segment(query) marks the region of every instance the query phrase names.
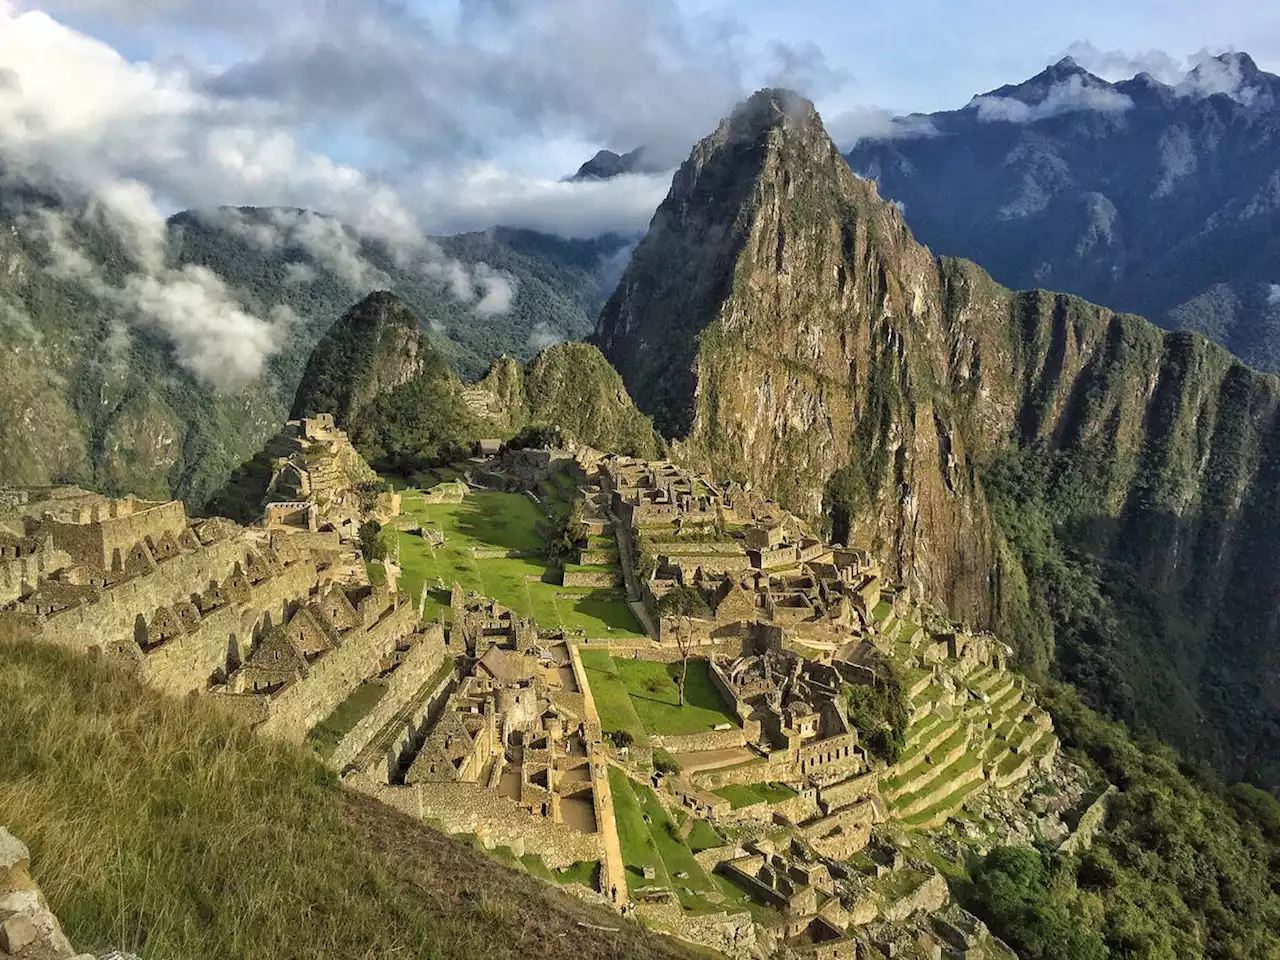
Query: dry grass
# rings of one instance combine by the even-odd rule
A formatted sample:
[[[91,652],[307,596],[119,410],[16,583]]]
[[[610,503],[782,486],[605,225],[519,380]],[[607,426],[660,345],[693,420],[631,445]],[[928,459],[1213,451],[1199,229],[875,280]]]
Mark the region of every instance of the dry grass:
[[[162,698],[110,668],[51,648],[0,644],[0,820],[31,846],[35,874],[75,943],[83,949],[122,947],[150,958],[441,958],[654,958],[687,956],[682,948],[525,876],[374,802],[344,790],[306,748],[272,744],[223,719],[208,703]],[[615,934],[580,929],[577,920],[622,928]]]

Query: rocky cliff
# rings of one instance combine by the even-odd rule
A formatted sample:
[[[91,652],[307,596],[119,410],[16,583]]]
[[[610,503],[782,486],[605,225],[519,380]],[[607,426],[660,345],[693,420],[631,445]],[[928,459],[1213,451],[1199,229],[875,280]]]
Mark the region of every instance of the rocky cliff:
[[[876,549],[903,579],[969,621],[997,625],[1019,643],[1028,665],[1049,667],[1069,637],[1082,658],[1103,644],[1065,613],[1013,511],[995,515],[983,482],[993,465],[1051,463],[1053,491],[1044,536],[1087,573],[1100,598],[1087,615],[1106,639],[1109,676],[1097,697],[1127,713],[1155,704],[1147,723],[1231,770],[1272,777],[1280,728],[1276,713],[1280,652],[1271,636],[1280,614],[1280,571],[1261,560],[1279,540],[1280,385],[1195,335],[1165,333],[1148,323],[1061,294],[1009,292],[969,262],[935,258],[913,238],[898,210],[850,171],[809,103],[783,91],[761,91],[693,149],[601,317],[595,337],[639,404],[692,462],[723,475],[749,479],[796,511],[816,518],[842,505],[851,519],[850,538]],[[1127,631],[1153,608],[1172,618],[1166,630]]]

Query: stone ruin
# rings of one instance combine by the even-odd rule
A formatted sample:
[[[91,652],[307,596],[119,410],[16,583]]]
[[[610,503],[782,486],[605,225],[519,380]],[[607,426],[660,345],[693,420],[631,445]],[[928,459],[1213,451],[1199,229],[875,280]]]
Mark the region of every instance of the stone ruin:
[[[33,877],[29,853],[26,847],[5,828],[0,825],[0,957],[23,960],[95,960],[91,954],[77,954],[66,936]]]

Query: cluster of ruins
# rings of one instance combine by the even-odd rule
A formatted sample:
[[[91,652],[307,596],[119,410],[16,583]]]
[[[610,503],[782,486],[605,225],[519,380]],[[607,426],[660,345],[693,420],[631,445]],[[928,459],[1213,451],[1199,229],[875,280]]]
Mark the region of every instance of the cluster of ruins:
[[[70,487],[0,490],[0,637],[33,638],[112,658],[164,692],[201,695],[274,737],[303,741],[360,686],[374,683],[382,694],[326,757],[352,786],[447,830],[538,857],[551,870],[598,862],[597,887],[607,900],[709,945],[725,949],[707,916],[685,915],[674,892],[636,881],[620,851],[609,771],[649,788],[674,821],[710,823],[725,842],[698,854],[698,862],[774,913],[770,923],[754,919],[726,899],[715,922],[808,957],[853,958],[863,944],[895,935],[874,926],[921,915],[910,936],[953,950],[984,935],[959,908],[946,907],[946,885],[930,867],[873,862],[873,838],[881,825],[925,829],[942,825],[984,789],[1010,787],[1053,762],[1057,744],[1049,721],[1008,666],[1009,650],[993,638],[939,625],[863,551],[825,543],[774,503],[736,484],[721,485],[669,463],[577,452],[480,449],[468,473],[501,488],[532,490],[552,472],[572,463],[587,539],[572,575],[626,594],[652,633],[646,640],[591,641],[540,625],[496,601],[453,586],[447,616],[434,624],[392,584],[370,582],[355,543],[361,518],[399,513],[328,418],[292,421],[270,449],[271,476],[257,525],[188,517],[181,504],[108,499]],[[700,660],[731,721],[697,735],[650,735],[624,749],[608,740],[580,651],[600,646],[613,656],[661,661]],[[911,713],[905,748],[892,764],[877,756],[848,714],[849,689],[901,682]],[[728,798],[734,788],[768,783],[786,799],[734,806]],[[468,494],[466,482],[444,484],[425,502],[456,503]],[[673,758],[676,769],[654,770],[658,750]]]

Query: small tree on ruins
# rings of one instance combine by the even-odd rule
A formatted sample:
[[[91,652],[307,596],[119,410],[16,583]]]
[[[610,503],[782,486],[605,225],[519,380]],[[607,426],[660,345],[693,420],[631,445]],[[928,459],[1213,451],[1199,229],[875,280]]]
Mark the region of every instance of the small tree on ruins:
[[[684,707],[688,661],[693,645],[692,619],[696,616],[701,617],[710,617],[710,611],[701,593],[694,588],[686,586],[678,586],[660,598],[657,605],[660,618],[670,616],[676,620],[675,638],[681,658],[680,674],[676,681],[678,689],[678,706]]]

